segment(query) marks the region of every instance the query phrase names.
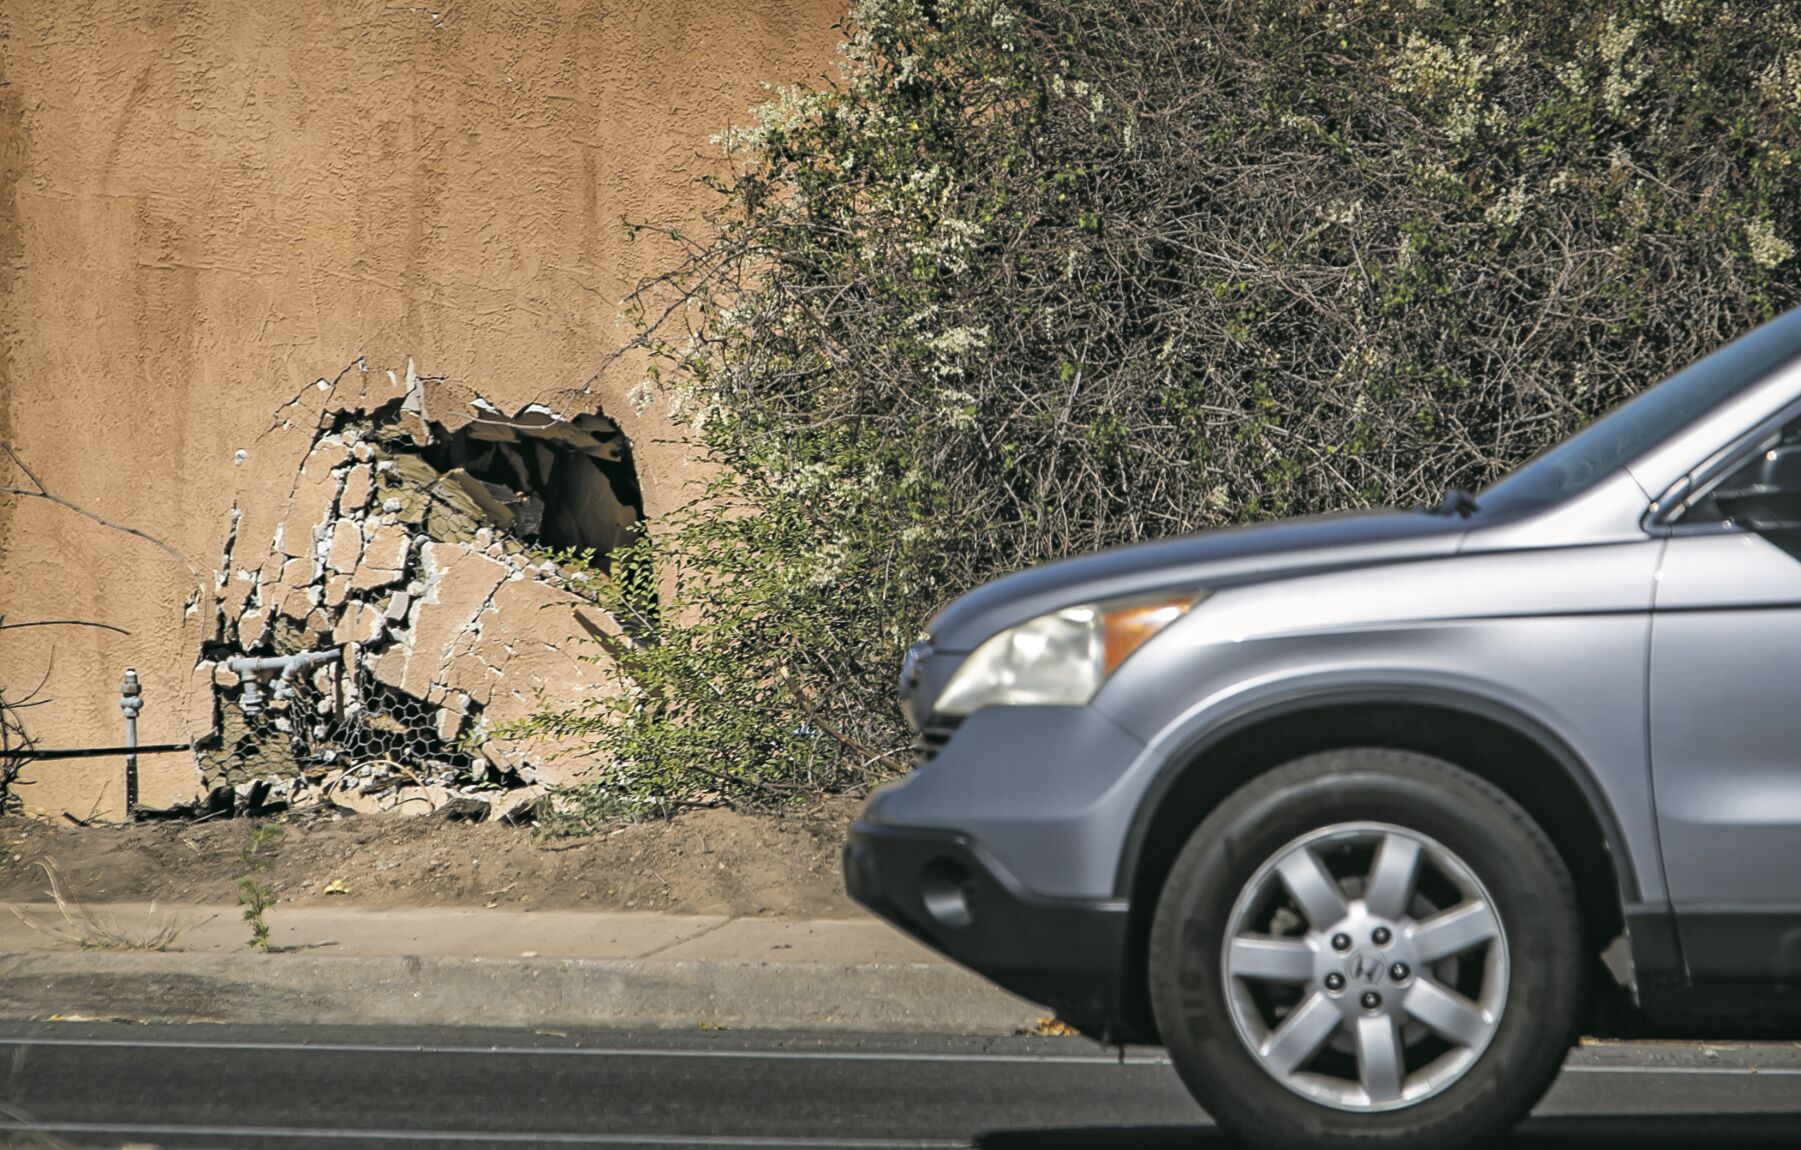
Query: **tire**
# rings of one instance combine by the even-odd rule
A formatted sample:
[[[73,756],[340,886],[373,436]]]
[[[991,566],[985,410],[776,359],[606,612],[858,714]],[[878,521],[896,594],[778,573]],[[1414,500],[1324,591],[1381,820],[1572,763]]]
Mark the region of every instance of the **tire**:
[[[1476,1143],[1515,1125],[1549,1088],[1572,1044],[1585,988],[1585,948],[1570,872],[1541,828],[1503,792],[1453,765],[1425,756],[1376,748],[1313,754],[1255,778],[1203,820],[1174,862],[1156,907],[1149,947],[1150,1001],[1172,1062],[1189,1091],[1224,1130],[1252,1144],[1292,1149],[1352,1145],[1413,1150]],[[1338,887],[1338,902],[1314,880]],[[1346,928],[1328,932],[1312,916]]]

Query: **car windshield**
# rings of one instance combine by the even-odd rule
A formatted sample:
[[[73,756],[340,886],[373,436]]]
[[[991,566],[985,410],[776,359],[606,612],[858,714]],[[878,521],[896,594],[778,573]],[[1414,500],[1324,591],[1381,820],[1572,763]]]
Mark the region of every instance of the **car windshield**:
[[[1684,429],[1698,417],[1763,379],[1770,371],[1801,352],[1801,313],[1792,313],[1762,327],[1615,408],[1577,434],[1553,446],[1479,494],[1478,503],[1483,509],[1522,511],[1548,507],[1583,492]]]

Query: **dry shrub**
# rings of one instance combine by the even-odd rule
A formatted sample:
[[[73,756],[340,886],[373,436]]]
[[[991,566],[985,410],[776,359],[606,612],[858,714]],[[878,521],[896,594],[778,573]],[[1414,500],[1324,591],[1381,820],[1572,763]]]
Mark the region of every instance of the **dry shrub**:
[[[113,914],[95,911],[83,905],[66,891],[66,881],[52,862],[45,860],[38,862],[48,882],[48,891],[56,907],[60,922],[46,924],[35,920],[15,904],[10,909],[25,926],[62,944],[84,950],[117,950],[164,951],[173,947],[190,925],[186,920],[160,913],[153,903],[149,909],[142,929],[125,925]]]
[[[1797,300],[1793,230],[1801,219],[1801,25],[1785,7],[1707,0],[1036,0],[875,0],[856,6],[840,83],[785,92],[724,141],[734,164],[709,230],[687,237],[689,261],[644,286],[635,303],[657,366],[642,398],[664,401],[727,469],[711,503],[653,524],[643,558],[679,575],[666,626],[623,663],[627,696],[541,717],[543,725],[589,737],[612,765],[580,794],[598,810],[625,797],[662,801],[706,790],[750,803],[859,782],[897,767],[905,738],[890,698],[899,653],[944,600],[994,576],[1062,555],[1230,523],[1362,506],[1435,502],[1447,486],[1479,487],[1616,403]],[[598,594],[623,613],[648,608],[647,581],[611,581]],[[759,515],[720,517],[717,500],[759,507]]]

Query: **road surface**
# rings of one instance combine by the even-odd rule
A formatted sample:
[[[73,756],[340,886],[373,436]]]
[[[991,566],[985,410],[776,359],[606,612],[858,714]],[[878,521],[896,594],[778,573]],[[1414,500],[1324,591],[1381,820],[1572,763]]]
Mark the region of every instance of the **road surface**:
[[[1182,1091],[1160,1051],[1132,1051],[1124,1061],[1082,1039],[884,1038],[742,1032],[648,1033],[133,1025],[57,1022],[0,1025],[0,1141],[27,1146],[283,1147],[626,1146],[718,1148],[955,1147],[1108,1150],[1230,1146]],[[1801,1145],[1801,1046],[1701,1047],[1651,1044],[1595,1046],[1576,1053],[1554,1091],[1511,1144],[1538,1147]]]

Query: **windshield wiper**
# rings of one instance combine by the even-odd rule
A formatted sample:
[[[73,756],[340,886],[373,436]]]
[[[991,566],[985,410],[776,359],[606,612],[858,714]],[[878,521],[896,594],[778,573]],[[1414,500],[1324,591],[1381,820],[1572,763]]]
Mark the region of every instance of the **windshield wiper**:
[[[1479,506],[1473,495],[1464,489],[1454,488],[1447,491],[1440,503],[1434,506],[1421,506],[1420,510],[1432,515],[1451,517],[1468,518],[1479,510]]]

